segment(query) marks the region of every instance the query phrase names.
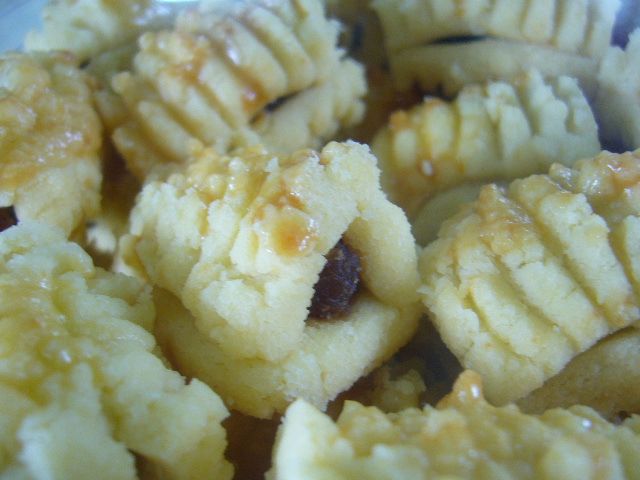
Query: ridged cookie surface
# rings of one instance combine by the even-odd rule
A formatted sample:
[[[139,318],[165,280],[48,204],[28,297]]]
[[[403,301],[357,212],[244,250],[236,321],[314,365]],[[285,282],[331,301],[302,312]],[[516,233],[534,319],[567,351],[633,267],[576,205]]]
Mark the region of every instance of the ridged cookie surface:
[[[302,150],[290,155],[274,155],[257,148],[222,157],[210,149],[197,150],[185,170],[171,175],[164,181],[149,182],[143,189],[131,216],[131,234],[123,239],[121,253],[135,268],[136,262],[152,282],[178,296],[194,316],[198,332],[212,340],[225,356],[237,363],[262,364],[278,373],[278,366],[300,350],[303,355],[312,332],[326,332],[326,341],[312,341],[340,359],[346,355],[345,349],[364,360],[351,362],[358,372],[349,374],[352,383],[362,372],[407,341],[416,328],[419,313],[416,245],[407,220],[400,208],[390,203],[379,187],[376,161],[364,144],[332,142],[320,151]],[[370,311],[370,332],[361,331],[362,339],[373,336],[379,339],[364,341],[354,334],[361,310]],[[337,255],[344,261],[329,261]]]
[[[604,336],[636,322],[640,316],[638,304],[638,241],[640,160],[636,154],[617,155],[604,152],[594,158],[583,160],[570,167],[553,165],[548,175],[536,175],[512,182],[508,189],[490,185],[482,189],[477,200],[443,225],[438,238],[425,249],[420,265],[423,282],[422,299],[444,340],[465,367],[476,370],[484,376],[487,399],[500,405],[525,395],[559,372],[575,355],[587,349]]]
[[[466,0],[453,2],[446,0],[374,0],[373,5],[383,24],[387,48],[390,53],[442,39],[470,36],[488,36],[552,46],[560,50],[600,57],[609,46],[616,14],[620,4],[620,0],[547,0],[543,1],[529,0]]]
[[[187,385],[185,379],[165,366],[165,361],[157,355],[157,346],[151,333],[155,312],[150,289],[133,278],[95,268],[90,258],[77,244],[67,241],[61,231],[43,222],[22,222],[0,234],[0,426],[0,472],[11,478],[55,478],[136,479],[148,470],[163,478],[232,478],[232,468],[222,456],[226,445],[225,432],[220,423],[228,414],[220,398],[201,382],[193,380]]]
[[[479,376],[473,372],[464,372],[458,380],[452,392],[435,407],[411,408],[387,415],[375,407],[366,407],[354,402],[347,402],[336,422],[301,399],[295,402],[287,411],[276,440],[272,468],[267,477],[273,480],[366,478],[371,479],[495,479],[565,479],[604,478],[631,479],[640,476],[637,459],[640,448],[640,419],[636,417],[619,426],[610,424],[591,409],[584,407],[550,410],[539,416],[526,415],[513,406],[493,407],[485,401]]]
[[[0,55],[0,206],[13,208],[19,220],[37,219],[52,223],[69,235],[87,219],[98,212],[100,203],[102,126],[92,103],[92,84],[88,76],[78,68],[79,61],[67,53],[35,53],[9,52]]]
[[[31,30],[25,38],[25,48],[30,51],[40,51],[63,50],[72,52],[83,61],[87,60],[101,53],[121,46],[136,39],[143,31],[167,28],[172,25],[176,12],[169,2],[162,3],[151,0],[52,0],[45,5],[42,12],[42,30]]]
[[[471,84],[480,84],[489,81],[508,81],[533,69],[539,71],[545,79],[551,79],[563,76],[575,78],[588,99],[592,100],[596,94],[599,59],[559,50],[549,46],[510,40],[484,37],[465,41],[436,43],[419,46],[395,53],[388,58],[395,86],[403,92],[418,84],[423,91],[436,95],[455,96],[464,87]]]
[[[525,412],[540,413],[547,409],[560,407],[565,408],[575,404],[585,405],[593,408],[610,421],[618,421],[629,415],[640,413],[640,330],[634,326],[619,331],[605,338],[589,349],[576,357],[557,375],[549,379],[544,385],[518,401],[518,406]]]
[[[390,118],[388,124],[379,131],[372,141],[372,150],[379,160],[382,173],[382,185],[392,201],[403,207],[411,219],[420,204],[437,193],[460,185],[511,179],[536,173],[544,173],[553,162],[570,164],[579,159],[595,155],[600,151],[597,126],[588,102],[574,79],[563,77],[547,81],[535,70],[507,81],[491,82],[466,86],[451,103],[436,97],[426,97],[422,104],[411,109],[397,111]]]
[[[188,9],[181,13],[173,30],[145,33],[139,40],[140,51],[134,57],[132,70],[115,76],[112,83],[115,91],[122,97],[128,113],[114,133],[114,139],[133,171],[143,177],[154,163],[179,162],[187,158],[189,140],[196,139],[223,152],[259,143],[285,153],[310,145],[300,143],[308,138],[312,141],[332,136],[339,127],[359,120],[364,110],[360,100],[366,90],[362,66],[345,58],[344,51],[338,48],[338,23],[325,16],[323,2],[315,0],[271,2],[255,0],[244,2],[204,2],[199,9]],[[302,136],[287,132],[287,127],[297,128],[300,121],[309,130]],[[314,90],[314,88],[330,89],[328,93]],[[315,103],[299,95],[315,98]]]
[[[610,47],[605,54],[599,66],[598,73],[598,92],[594,105],[594,109],[601,127],[601,135],[608,148],[619,150],[634,150],[640,147],[640,28],[630,34],[628,42],[624,49],[617,46]]]

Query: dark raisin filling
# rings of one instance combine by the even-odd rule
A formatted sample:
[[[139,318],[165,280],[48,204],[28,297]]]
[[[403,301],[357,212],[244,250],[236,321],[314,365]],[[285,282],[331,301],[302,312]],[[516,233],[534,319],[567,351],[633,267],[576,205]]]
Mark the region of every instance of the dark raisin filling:
[[[360,273],[362,268],[359,256],[341,240],[326,255],[327,262],[314,287],[315,291],[309,310],[309,316],[320,319],[331,319],[343,317],[349,313],[353,299],[358,289],[360,282]]]
[[[0,207],[0,231],[4,231],[12,226],[17,225],[18,219],[15,213],[13,206],[9,206],[7,207]]]

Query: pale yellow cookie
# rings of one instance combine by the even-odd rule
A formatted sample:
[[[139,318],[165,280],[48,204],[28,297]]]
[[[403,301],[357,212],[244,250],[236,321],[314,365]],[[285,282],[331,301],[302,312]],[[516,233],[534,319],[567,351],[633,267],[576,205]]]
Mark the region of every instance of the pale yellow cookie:
[[[171,27],[181,2],[174,3],[149,0],[52,0],[45,5],[41,14],[43,22],[41,30],[30,30],[25,39],[25,49],[30,50],[64,50],[71,51],[83,61],[90,59],[98,54],[121,46],[135,39],[144,31]]]
[[[600,151],[597,126],[588,102],[574,79],[563,77],[547,81],[536,70],[509,80],[466,86],[451,103],[436,97],[426,97],[422,104],[411,109],[397,111],[391,117],[387,126],[381,129],[372,141],[372,150],[379,160],[382,173],[382,185],[392,201],[404,208],[411,219],[420,204],[437,193],[460,185],[511,179],[535,173],[546,172],[552,162],[570,164],[579,159],[595,155]]]
[[[0,233],[0,404],[0,475],[12,478],[44,478],[59,479],[82,478],[108,479],[163,478],[188,479],[197,478],[232,479],[232,468],[223,457],[225,446],[225,432],[220,423],[228,414],[218,395],[201,382],[192,379],[187,385],[185,379],[165,366],[152,333],[155,311],[149,287],[125,275],[111,273],[94,267],[90,257],[76,244],[67,241],[60,230],[45,223],[27,221]],[[152,478],[142,472],[154,472]]]
[[[286,355],[302,339],[316,281],[327,260],[325,256],[342,239],[360,260],[362,285],[383,303],[398,307],[408,305],[416,298],[415,246],[405,215],[387,200],[379,187],[375,159],[363,144],[333,142],[320,151],[302,150],[290,155],[273,155],[259,148],[239,152],[235,155],[221,156],[211,149],[196,149],[189,165],[166,179],[146,183],[130,218],[132,244],[148,275],[155,283],[177,295],[194,314],[201,330],[221,342],[222,347],[234,356],[259,357],[274,361]]]
[[[251,416],[267,419],[284,412],[288,405],[300,396],[322,410],[340,393],[350,388],[358,379],[367,374],[398,350],[408,340],[415,327],[421,309],[411,306],[399,309],[383,305],[369,294],[362,295],[346,318],[325,322],[310,322],[296,348],[277,361],[235,356],[229,353],[219,341],[204,334],[197,326],[196,320],[177,298],[168,292],[158,290],[155,296],[158,311],[155,332],[159,344],[173,366],[186,376],[196,378],[210,385],[222,398],[229,408]],[[389,405],[413,401],[421,392],[421,381],[413,375],[395,388],[405,388],[405,399],[398,399],[389,392],[384,404]]]
[[[601,134],[604,144],[609,148],[618,151],[634,150],[640,147],[640,29],[636,29],[629,37],[629,41],[624,50],[617,46],[612,46],[605,54],[599,66],[598,73],[598,89],[594,107],[601,130]]]
[[[59,53],[33,53],[10,52],[0,55],[0,207],[12,206],[19,220],[38,219],[57,225],[69,236],[75,229],[82,229],[84,221],[98,212],[100,203],[102,126],[93,105],[91,79],[79,69],[77,59],[69,54]]]
[[[294,354],[316,356],[303,349],[313,331],[324,332],[326,340],[313,340],[314,348],[330,354],[332,362],[351,354],[350,368],[336,368],[341,388],[346,388],[362,374],[385,359],[414,333],[418,319],[416,247],[407,219],[399,208],[389,202],[379,188],[377,163],[366,146],[350,142],[344,144],[332,142],[320,151],[302,150],[287,156],[270,154],[258,148],[223,157],[210,149],[197,150],[185,170],[145,185],[131,215],[131,234],[122,240],[122,259],[133,259],[133,269],[141,268],[151,281],[176,295],[193,314],[199,334],[222,351],[227,365],[242,362],[279,372],[278,367]],[[327,386],[330,368],[321,366],[324,375],[301,377],[303,388],[318,383],[320,405],[341,389]],[[322,287],[319,281],[346,265],[345,282]],[[190,361],[215,375],[222,375],[222,369],[211,369],[195,355]],[[277,388],[270,394],[291,401],[291,395]],[[347,258],[337,267],[329,261],[336,253]],[[359,316],[370,327],[356,327]],[[333,303],[341,298],[342,303],[333,314]]]
[[[367,93],[367,86],[362,66],[353,60],[344,58],[336,68],[331,79],[302,91],[290,98],[280,106],[272,111],[266,110],[257,115],[250,126],[258,136],[261,144],[271,152],[278,153],[286,153],[302,148],[312,148],[319,149],[341,129],[358,124],[364,115],[365,105],[360,101],[354,102],[353,99],[360,99]]]
[[[489,184],[481,190],[477,200],[443,225],[436,240],[427,246],[421,259],[420,268],[424,284],[421,288],[423,302],[446,343],[464,366],[482,373],[485,382],[487,399],[500,405],[526,395],[556,374],[577,354],[586,350],[606,335],[638,321],[637,257],[638,229],[633,228],[640,214],[640,203],[637,196],[640,161],[636,155],[615,155],[606,153],[577,163],[572,168],[554,164],[548,175],[534,175],[514,182],[506,189]]]
[[[593,408],[610,421],[617,421],[630,414],[640,413],[640,330],[632,327],[615,333],[607,337],[588,350],[577,356],[557,375],[549,379],[545,384],[517,402],[522,411],[539,413],[547,409],[559,407],[565,408],[575,404],[586,405]]]
[[[347,61],[343,50],[338,47],[338,23],[326,17],[322,0],[270,2],[266,0],[203,2],[201,8],[186,10],[177,18],[175,30],[145,33],[140,39],[140,50],[134,57],[132,71],[115,75],[112,88],[122,97],[128,113],[114,133],[114,140],[133,171],[143,178],[152,165],[186,160],[189,140],[196,139],[223,152],[261,142],[288,153],[304,146],[315,146],[335,134],[338,128],[358,121],[363,113],[362,97],[366,91],[363,68],[353,61]],[[289,128],[303,131],[287,132]]]
[[[421,45],[395,53],[388,59],[395,86],[403,92],[416,84],[425,92],[451,97],[457,94],[464,86],[492,81],[506,81],[534,69],[538,71],[546,78],[565,76],[577,79],[581,89],[589,100],[594,99],[597,86],[598,58],[562,51],[549,46],[494,38],[483,38],[467,41]]]
[[[460,376],[452,392],[435,407],[410,408],[397,413],[386,414],[374,407],[365,407],[355,402],[347,402],[336,422],[301,399],[290,406],[279,429],[274,450],[272,468],[267,475],[267,480],[310,479],[438,479],[547,479],[582,480],[586,478],[637,478],[640,473],[637,457],[640,452],[640,417],[633,417],[620,426],[612,425],[586,406],[551,410],[537,416],[523,414],[516,406],[493,407],[484,400],[480,376],[468,370]]]
[[[639,247],[640,231],[640,150],[618,154],[614,154],[604,151],[592,159],[583,159],[571,168],[557,164],[552,166],[549,171],[549,177],[560,186],[576,194],[585,195],[594,212],[606,222],[612,247],[623,265],[636,294],[640,298],[640,251]]]
[[[620,0],[465,0],[453,2],[449,0],[373,0],[372,5],[380,17],[384,30],[386,47],[390,55],[404,49],[444,39],[480,35],[552,46],[560,50],[597,57],[601,56],[609,46],[617,11],[620,5]]]

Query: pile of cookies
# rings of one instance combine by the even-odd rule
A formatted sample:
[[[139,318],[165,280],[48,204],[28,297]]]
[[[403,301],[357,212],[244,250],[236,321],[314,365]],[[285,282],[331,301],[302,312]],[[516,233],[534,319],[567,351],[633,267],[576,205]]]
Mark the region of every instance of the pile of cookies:
[[[0,478],[208,479],[403,478],[640,478],[640,167],[640,32],[627,22],[635,6],[618,0],[372,0],[206,0],[187,2],[152,0],[53,0],[44,7],[42,28],[28,33],[22,50],[0,55]]]

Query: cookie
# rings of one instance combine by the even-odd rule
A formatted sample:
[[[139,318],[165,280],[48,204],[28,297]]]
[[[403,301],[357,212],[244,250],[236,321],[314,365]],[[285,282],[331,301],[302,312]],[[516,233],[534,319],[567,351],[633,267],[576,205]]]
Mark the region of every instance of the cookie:
[[[427,245],[436,239],[443,222],[454,216],[463,208],[465,204],[476,200],[480,191],[484,184],[480,183],[474,184],[465,184],[445,190],[424,201],[417,210],[415,215],[412,219],[412,232],[418,244],[423,246]]]
[[[373,0],[372,6],[380,17],[384,30],[386,47],[390,56],[404,49],[441,40],[473,36],[486,36],[551,46],[562,51],[600,57],[609,46],[617,11],[620,6],[620,0],[552,0],[541,2],[530,0],[507,1],[467,0],[458,2],[415,0]]]
[[[0,443],[3,453],[0,459],[0,471],[9,476],[43,478],[206,478],[232,478],[233,470],[223,457],[226,444],[225,432],[220,423],[227,415],[226,407],[211,389],[197,379],[189,382],[166,366],[152,334],[155,310],[149,287],[126,275],[111,273],[93,266],[91,259],[77,244],[67,241],[60,230],[46,223],[25,221],[0,233],[0,402],[3,407],[0,416]],[[153,472],[154,477],[145,476],[143,472]]]
[[[640,330],[632,327],[617,332],[605,338],[592,347],[576,357],[557,375],[547,380],[545,384],[517,402],[519,407],[524,411],[532,413],[540,413],[550,408],[566,408],[575,404],[585,405],[591,407],[608,420],[614,422],[631,414],[640,413],[640,392],[638,388],[640,375],[639,365],[640,345]]]
[[[174,295],[159,289],[156,293],[157,319],[154,333],[162,350],[176,370],[188,377],[197,378],[211,386],[231,409],[253,417],[268,419],[283,413],[290,403],[301,397],[322,410],[340,393],[348,389],[360,378],[374,369],[393,354],[409,339],[421,310],[413,306],[395,308],[383,305],[370,294],[362,295],[352,309],[348,317],[336,322],[310,322],[296,348],[277,361],[231,355],[221,343],[198,328],[196,319]],[[412,400],[419,392],[406,393],[407,401]],[[419,379],[411,378],[418,389]],[[389,403],[399,403],[398,399],[388,399]]]
[[[175,30],[145,33],[139,40],[140,50],[134,58],[132,71],[117,74],[112,81],[114,90],[122,97],[128,112],[124,122],[114,132],[114,140],[134,172],[144,178],[152,164],[184,161],[188,155],[189,140],[196,139],[225,153],[235,148],[250,146],[257,143],[272,144],[288,153],[300,147],[301,140],[311,136],[314,141],[331,137],[338,128],[359,120],[363,112],[362,100],[365,90],[364,70],[353,61],[347,62],[343,50],[338,47],[338,23],[325,17],[323,3],[318,0],[272,2],[258,0],[245,2],[203,3],[199,10],[185,10],[178,18]],[[286,122],[297,120],[304,115],[308,131],[303,138],[281,132],[293,127]],[[309,97],[318,97],[320,104],[309,101]],[[285,125],[273,125],[281,120]]]
[[[544,78],[549,79],[563,76],[575,78],[587,99],[591,100],[595,98],[598,83],[597,78],[599,60],[585,55],[567,52],[543,45],[484,37],[465,41],[438,43],[417,46],[394,54],[388,59],[394,84],[400,91],[405,91],[417,84],[422,91],[435,95],[442,95],[450,98],[456,95],[467,85],[484,83],[488,81],[506,81],[534,69],[541,73]]]
[[[341,143],[331,142],[320,151],[302,150],[290,155],[274,155],[256,147],[224,157],[209,149],[196,150],[191,162],[165,180],[146,183],[131,214],[131,233],[122,240],[122,259],[133,258],[133,269],[143,266],[143,276],[178,297],[193,314],[197,331],[225,355],[229,364],[263,365],[276,375],[292,355],[308,355],[314,365],[316,355],[328,355],[333,363],[351,355],[350,368],[336,368],[338,376],[347,372],[351,383],[363,372],[380,362],[414,333],[420,311],[417,293],[418,280],[416,249],[408,221],[400,209],[388,201],[379,187],[376,161],[366,146],[352,142]],[[339,391],[322,392],[318,405]],[[211,369],[205,361],[199,367],[218,375],[218,369]],[[370,331],[358,326],[362,315]],[[310,341],[314,352],[300,349]],[[275,396],[284,395],[279,386],[272,391]],[[327,367],[321,366],[324,376],[330,377]],[[308,377],[309,384],[323,377]],[[197,353],[189,361],[199,364]]]
[[[481,379],[475,372],[467,371],[460,376],[452,392],[435,407],[410,408],[397,413],[386,414],[374,407],[366,407],[356,402],[347,402],[341,414],[335,421],[303,400],[299,400],[290,406],[279,429],[274,450],[272,468],[266,477],[273,480],[330,478],[337,479],[359,478],[380,479],[398,478],[415,479],[526,479],[635,478],[639,473],[636,459],[640,449],[640,418],[636,416],[618,427],[606,421],[593,410],[586,407],[550,410],[540,415],[526,415],[513,406],[495,407],[484,400]]]
[[[103,52],[114,49],[134,40],[144,31],[171,27],[179,7],[169,3],[161,3],[150,0],[52,0],[45,4],[42,10],[42,28],[29,31],[25,39],[25,48],[29,51],[42,51],[63,50],[72,52],[82,61],[86,61]]]
[[[578,162],[572,167],[553,165],[547,175],[535,175],[514,181],[505,189],[490,184],[481,189],[478,199],[442,225],[437,239],[426,247],[420,261],[423,284],[421,290],[423,302],[445,342],[463,365],[483,375],[487,399],[500,405],[526,395],[560,372],[569,361],[607,335],[636,322],[639,317],[636,261],[637,230],[629,226],[637,223],[640,205],[635,194],[640,163],[637,154],[616,155],[604,152],[598,156]]]
[[[98,213],[100,202],[102,127],[92,101],[93,85],[91,80],[79,67],[79,60],[67,53],[37,53],[9,52],[0,55],[0,151],[2,158],[0,162],[0,207],[13,207],[18,220],[42,220],[58,226],[68,235],[83,228],[84,221]]]
[[[490,82],[465,87],[452,102],[429,96],[419,106],[395,112],[374,138],[371,147],[381,165],[383,188],[393,202],[400,205],[412,219],[420,204],[437,193],[460,185],[510,179],[546,171],[553,162],[571,163],[581,158],[592,156],[599,152],[598,128],[587,100],[574,79],[563,77],[547,81],[535,70],[505,82]]]

